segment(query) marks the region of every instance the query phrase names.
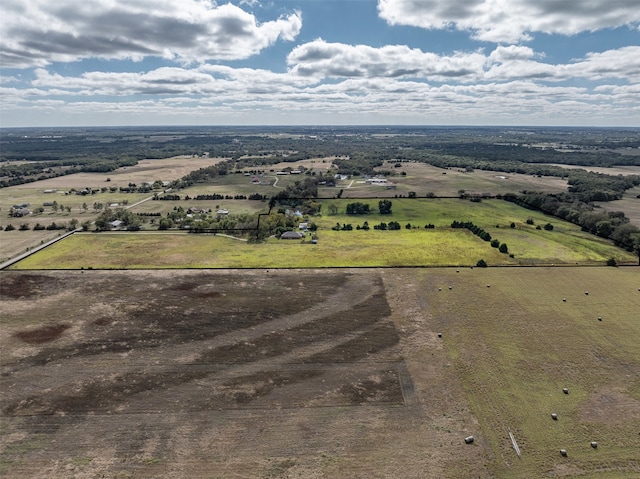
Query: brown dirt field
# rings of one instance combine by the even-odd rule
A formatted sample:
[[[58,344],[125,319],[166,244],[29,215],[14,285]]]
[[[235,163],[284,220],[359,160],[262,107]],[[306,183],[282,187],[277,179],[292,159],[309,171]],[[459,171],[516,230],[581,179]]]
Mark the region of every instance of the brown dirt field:
[[[115,186],[126,186],[131,182],[138,184],[142,182],[159,180],[168,181],[180,178],[192,171],[219,163],[224,160],[220,158],[195,158],[187,156],[179,156],[166,159],[152,159],[140,160],[136,166],[124,167],[108,173],[78,173],[11,187],[17,189],[31,189],[35,186],[43,190],[50,189],[68,190],[72,188]],[[106,183],[107,178],[112,180]]]
[[[12,478],[93,477],[170,478],[312,478],[316,477],[395,478],[491,477],[487,465],[492,457],[438,336],[433,321],[425,311],[418,282],[407,281],[407,273],[392,270],[178,271],[1,272],[0,280],[0,475]],[[476,444],[464,445],[463,437],[474,433]]]

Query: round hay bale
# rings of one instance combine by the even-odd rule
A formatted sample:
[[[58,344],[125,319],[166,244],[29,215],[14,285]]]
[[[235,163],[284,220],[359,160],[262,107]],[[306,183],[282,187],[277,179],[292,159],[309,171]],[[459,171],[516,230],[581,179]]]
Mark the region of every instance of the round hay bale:
[[[487,288],[491,287],[490,286],[490,284],[487,284]]]
[[[442,333],[437,333],[437,337],[440,338],[442,338]]]
[[[553,420],[557,421],[558,419],[558,415],[556,413],[552,413],[551,416]]]
[[[569,389],[567,388],[563,388],[563,393],[565,394],[569,394]]]
[[[560,453],[563,457],[567,457],[567,451],[564,449],[562,449],[561,448]]]
[[[566,298],[563,298],[562,301],[565,302],[566,302]]]
[[[598,319],[598,321],[602,321],[602,317],[600,316],[596,319]]]
[[[448,289],[451,290],[452,290],[452,286],[449,286]]]
[[[594,449],[598,447],[598,443],[594,441],[593,440],[590,444],[593,449],[594,447]]]
[[[464,440],[466,444],[470,444],[474,442],[474,438],[473,436],[469,436],[464,439]]]

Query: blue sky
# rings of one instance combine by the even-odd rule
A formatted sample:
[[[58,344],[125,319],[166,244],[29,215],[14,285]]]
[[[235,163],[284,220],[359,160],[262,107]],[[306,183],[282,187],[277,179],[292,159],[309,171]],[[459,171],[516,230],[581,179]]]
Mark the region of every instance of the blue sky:
[[[204,0],[4,0],[0,6],[0,126],[223,125],[335,125],[350,124],[640,126],[640,0],[235,0],[227,3]]]

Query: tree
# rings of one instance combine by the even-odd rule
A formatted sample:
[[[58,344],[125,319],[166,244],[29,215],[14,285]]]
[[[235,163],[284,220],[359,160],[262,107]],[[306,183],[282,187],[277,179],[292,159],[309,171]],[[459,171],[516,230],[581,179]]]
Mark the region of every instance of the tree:
[[[12,224],[8,224],[5,228],[4,230],[7,231],[11,231],[15,230],[15,228]]]
[[[347,204],[346,209],[346,213],[349,214],[367,214],[370,212],[370,208],[369,204],[364,203],[360,202],[354,202],[356,203],[351,203]]]
[[[162,218],[159,222],[158,230],[165,230],[170,229],[173,225],[173,221],[169,218]]]
[[[548,231],[552,231],[554,227],[553,226],[551,223],[548,223],[544,225],[543,228]]]
[[[477,267],[483,267],[483,268],[488,266],[485,260],[484,259],[480,259],[476,264]]]
[[[640,267],[640,232],[639,234],[635,234],[631,236],[632,244],[632,248],[635,253],[638,257],[639,263],[638,263]]]
[[[336,215],[338,212],[338,207],[337,205],[332,203],[328,205],[329,214],[332,215]]]
[[[508,253],[508,248],[506,244],[505,243],[501,243],[503,244],[500,244],[499,251],[502,253]]]
[[[608,267],[609,266],[613,266],[613,267],[617,266],[617,262],[616,262],[615,258],[612,257],[608,259],[606,263]]]
[[[606,238],[610,236],[614,229],[612,223],[609,221],[599,221],[596,225],[596,235]]]
[[[391,214],[392,212],[391,207],[392,209],[392,202],[389,200],[384,199],[386,200],[380,200],[379,203],[379,213],[382,214]]]

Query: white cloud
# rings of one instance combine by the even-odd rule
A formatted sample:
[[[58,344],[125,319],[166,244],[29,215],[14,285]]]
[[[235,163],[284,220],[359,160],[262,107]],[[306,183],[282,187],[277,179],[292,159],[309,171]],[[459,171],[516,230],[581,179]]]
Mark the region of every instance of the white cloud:
[[[295,12],[277,19],[260,23],[255,16],[232,4],[218,5],[206,0],[93,0],[87,3],[74,0],[29,0],[3,0],[3,19],[0,23],[0,64],[5,67],[22,68],[47,65],[53,62],[69,62],[92,57],[108,59],[129,59],[138,60],[150,56],[162,57],[188,63],[217,59],[245,59],[280,40],[293,41],[301,30],[302,22],[300,14]]]
[[[431,29],[444,29],[453,27],[459,30],[472,32],[476,39],[485,41],[514,43],[531,39],[531,34],[537,32],[553,34],[572,35],[585,31],[591,31],[627,25],[638,27],[640,23],[640,7],[637,0],[443,0],[378,0],[379,16],[392,25],[408,25]]]
[[[628,99],[637,95],[637,88],[628,88],[612,85],[593,90],[587,88],[556,85],[542,85],[530,80],[522,81],[432,85],[419,81],[388,78],[350,78],[336,82],[291,86],[279,85],[266,94],[251,93],[241,88],[230,88],[222,92],[192,96],[185,94],[151,95],[145,101],[135,97],[120,97],[116,102],[87,98],[83,100],[70,96],[63,100],[43,96],[43,88],[33,89],[28,95],[20,90],[5,92],[11,101],[5,104],[8,119],[13,117],[14,108],[17,115],[38,114],[41,124],[61,124],[122,124],[123,117],[131,124],[248,124],[339,123],[496,124],[602,124],[637,125],[638,103]]]
[[[0,87],[0,100],[3,106],[3,119],[18,122],[30,113],[41,122],[72,124],[148,124],[150,120],[155,123],[197,124],[218,123],[284,124],[297,123],[443,123],[612,124],[637,125],[639,116],[640,45],[590,54],[563,64],[544,63],[544,56],[526,46],[498,46],[489,52],[476,51],[444,56],[396,45],[377,48],[316,41],[295,48],[288,57],[289,71],[280,73],[268,70],[212,64],[166,67],[139,72],[113,72],[91,71],[77,75],[65,74],[43,68],[36,69],[29,89],[12,88],[9,82]]]
[[[467,80],[480,77],[486,58],[480,53],[458,53],[451,56],[442,56],[401,45],[392,45],[376,48],[364,45],[350,45],[338,43],[328,43],[320,39],[297,47],[288,56],[287,61],[293,74],[312,77],[339,77],[362,78],[381,77],[394,78],[403,77],[426,78],[438,81],[449,80]]]
[[[594,81],[606,78],[617,78],[629,81],[640,81],[640,46],[630,46],[598,53],[590,53],[584,58],[565,64],[551,64],[538,61],[544,56],[525,46],[497,46],[489,55],[479,52],[459,52],[449,57],[398,45],[375,48],[363,45],[348,45],[317,40],[294,48],[287,58],[291,74],[315,79],[330,78],[407,78],[424,79],[435,82],[462,83],[484,81],[507,81],[519,79],[535,79],[547,81],[562,81],[574,78],[582,78]]]

